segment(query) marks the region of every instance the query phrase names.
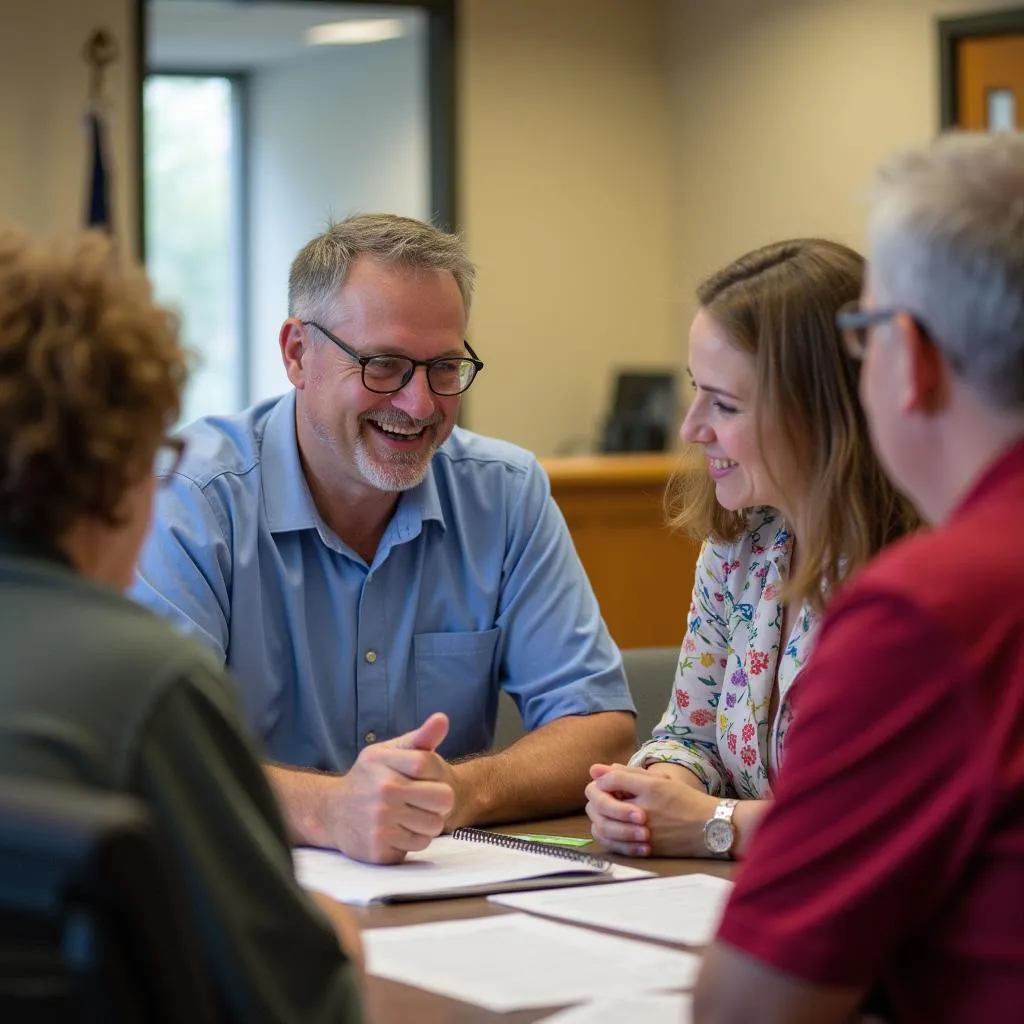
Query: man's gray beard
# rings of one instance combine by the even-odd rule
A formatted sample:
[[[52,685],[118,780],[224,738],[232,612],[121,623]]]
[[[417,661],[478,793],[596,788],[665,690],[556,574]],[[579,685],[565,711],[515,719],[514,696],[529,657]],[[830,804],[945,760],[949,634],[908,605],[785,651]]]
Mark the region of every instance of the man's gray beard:
[[[436,442],[431,444],[427,453],[423,456],[417,453],[405,453],[395,452],[386,465],[382,465],[371,458],[364,438],[360,432],[355,441],[355,457],[357,468],[364,479],[372,486],[382,491],[395,493],[416,487],[423,481],[429,469],[431,460],[438,447]]]

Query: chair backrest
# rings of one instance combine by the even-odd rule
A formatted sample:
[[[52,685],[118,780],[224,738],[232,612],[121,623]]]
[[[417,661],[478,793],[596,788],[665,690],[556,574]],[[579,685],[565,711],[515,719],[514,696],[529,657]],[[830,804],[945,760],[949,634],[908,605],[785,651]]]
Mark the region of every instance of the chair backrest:
[[[143,805],[132,797],[11,776],[0,778],[0,1020],[5,1024],[145,1021],[160,1024],[214,1024],[218,1016],[184,915],[176,881],[168,867],[155,830]]]
[[[679,646],[630,648],[622,651],[624,669],[637,710],[637,735],[639,744],[645,742],[664,713],[671,695],[679,654]],[[503,691],[499,696],[499,701],[494,743],[495,748],[502,748],[513,742],[523,734],[522,719],[512,699]]]
[[[650,739],[652,731],[665,712],[671,696],[680,652],[679,646],[663,646],[626,649],[622,651],[624,668],[637,711],[637,730],[638,740],[641,744]]]

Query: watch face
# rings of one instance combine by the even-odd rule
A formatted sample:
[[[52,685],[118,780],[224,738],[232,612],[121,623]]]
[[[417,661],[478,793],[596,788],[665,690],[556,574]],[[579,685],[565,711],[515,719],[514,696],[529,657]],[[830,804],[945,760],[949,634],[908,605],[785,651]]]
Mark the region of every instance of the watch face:
[[[705,841],[708,849],[714,854],[725,854],[731,849],[734,839],[734,828],[730,821],[719,819],[713,819],[705,825]]]

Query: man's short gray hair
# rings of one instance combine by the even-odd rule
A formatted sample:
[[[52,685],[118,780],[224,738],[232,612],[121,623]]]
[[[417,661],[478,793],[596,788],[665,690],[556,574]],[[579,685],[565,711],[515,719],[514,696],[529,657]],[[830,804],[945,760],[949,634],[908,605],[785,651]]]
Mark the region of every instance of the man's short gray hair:
[[[390,214],[361,214],[330,224],[327,229],[304,246],[292,262],[289,277],[288,310],[290,317],[313,320],[328,316],[355,260],[365,255],[385,264],[390,264],[412,271],[446,271],[451,273],[459,288],[467,318],[471,306],[476,270],[460,237],[440,230],[422,221]]]
[[[956,133],[944,135],[925,147],[899,154],[881,167],[875,183],[869,229],[869,276],[877,303],[905,308],[917,317],[962,376],[1003,408],[1024,409],[1024,133],[1007,132],[990,134]]]

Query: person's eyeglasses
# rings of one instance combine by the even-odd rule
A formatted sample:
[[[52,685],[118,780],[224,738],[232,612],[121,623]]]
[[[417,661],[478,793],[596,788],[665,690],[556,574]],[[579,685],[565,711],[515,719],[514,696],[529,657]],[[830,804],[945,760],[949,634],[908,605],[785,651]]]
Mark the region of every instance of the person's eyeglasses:
[[[158,445],[154,460],[154,473],[162,482],[175,473],[179,467],[186,448],[186,441],[179,437],[172,436],[163,438]]]
[[[360,364],[363,384],[369,391],[379,394],[394,394],[409,384],[418,366],[425,366],[428,385],[433,394],[446,397],[460,394],[467,390],[484,364],[477,356],[468,342],[463,342],[471,357],[441,357],[427,361],[415,360],[407,356],[386,354],[365,356],[352,349],[333,333],[314,321],[300,321],[305,326],[314,327],[328,338],[349,357]]]
[[[907,315],[914,324],[921,335],[932,347],[936,349],[954,371],[962,372],[963,366],[962,360],[939,346],[930,330],[917,315],[902,307],[882,307],[874,309],[863,309],[858,302],[851,302],[842,306],[838,311],[835,318],[836,324],[842,333],[845,347],[849,355],[856,360],[864,360],[869,342],[869,333],[871,328],[889,321],[899,314]]]
[[[898,307],[884,307],[873,309],[863,309],[857,301],[845,303],[838,311],[834,320],[842,333],[845,347],[849,355],[856,360],[864,360],[868,346],[870,328],[888,322],[897,315],[906,311]]]

